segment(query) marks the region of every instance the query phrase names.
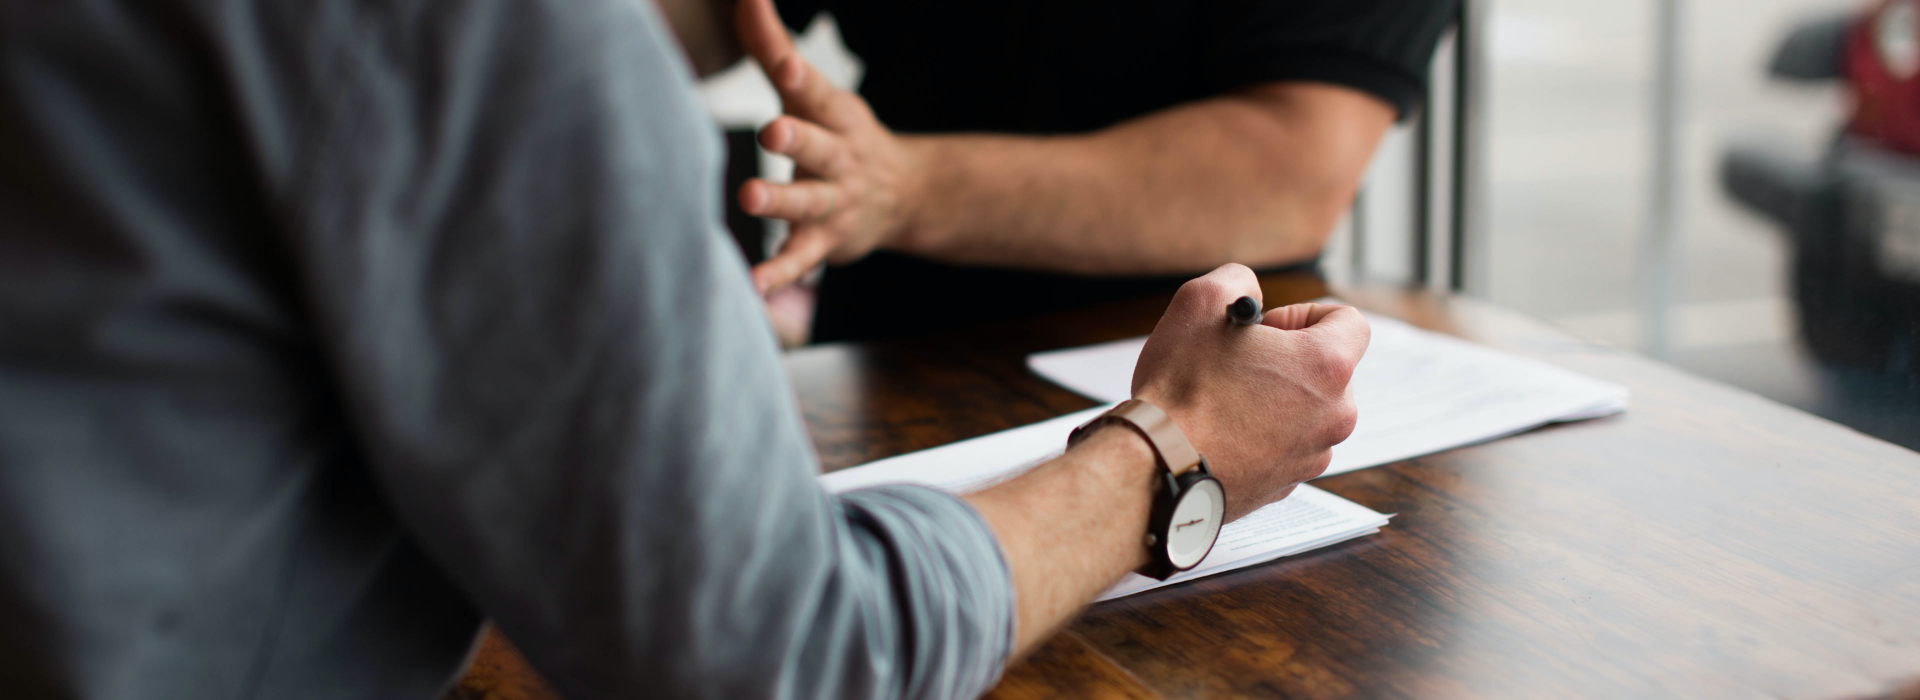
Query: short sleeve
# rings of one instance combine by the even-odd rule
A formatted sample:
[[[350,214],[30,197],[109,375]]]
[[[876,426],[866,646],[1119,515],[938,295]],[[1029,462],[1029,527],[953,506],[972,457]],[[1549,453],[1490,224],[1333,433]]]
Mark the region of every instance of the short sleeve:
[[[1215,90],[1226,90],[1257,83],[1279,81],[1318,81],[1353,88],[1373,95],[1391,104],[1403,118],[1422,102],[1430,61],[1439,39],[1456,13],[1456,0],[1215,0],[1203,12],[1203,29],[1211,38],[1205,61],[1207,79]]]

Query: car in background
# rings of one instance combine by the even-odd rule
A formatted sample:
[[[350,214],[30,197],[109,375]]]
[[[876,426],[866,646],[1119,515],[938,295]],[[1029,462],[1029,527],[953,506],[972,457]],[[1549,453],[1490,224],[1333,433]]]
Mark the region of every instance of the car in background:
[[[1799,312],[1799,333],[1805,345],[1852,409],[1834,418],[1920,450],[1920,348],[1920,0],[1879,0],[1854,13],[1810,20],[1792,29],[1767,68],[1780,81],[1841,81],[1852,99],[1851,112],[1821,155],[1795,153],[1782,140],[1761,138],[1738,141],[1722,151],[1720,184],[1741,206],[1776,223],[1791,242],[1793,295]]]

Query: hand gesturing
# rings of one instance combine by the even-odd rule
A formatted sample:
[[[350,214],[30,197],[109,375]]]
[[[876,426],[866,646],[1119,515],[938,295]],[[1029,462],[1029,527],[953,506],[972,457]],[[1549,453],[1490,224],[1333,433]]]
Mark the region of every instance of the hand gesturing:
[[[792,236],[776,255],[752,269],[753,281],[763,294],[791,283],[822,262],[844,263],[860,258],[905,226],[909,218],[917,168],[899,140],[877,121],[863,98],[834,87],[797,53],[770,0],[741,0],[736,10],[737,31],[745,48],[765,72],[782,99],[784,114],[761,130],[760,143],[768,150],[794,159],[796,166],[795,182],[781,185],[756,178],[743,184],[738,201],[752,215],[786,220],[792,223]]]

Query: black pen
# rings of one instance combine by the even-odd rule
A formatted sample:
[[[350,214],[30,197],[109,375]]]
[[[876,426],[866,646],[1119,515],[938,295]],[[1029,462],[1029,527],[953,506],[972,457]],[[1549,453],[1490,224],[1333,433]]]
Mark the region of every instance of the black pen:
[[[1234,325],[1247,326],[1256,325],[1261,322],[1262,316],[1259,302],[1250,296],[1242,296],[1227,306],[1227,317]]]

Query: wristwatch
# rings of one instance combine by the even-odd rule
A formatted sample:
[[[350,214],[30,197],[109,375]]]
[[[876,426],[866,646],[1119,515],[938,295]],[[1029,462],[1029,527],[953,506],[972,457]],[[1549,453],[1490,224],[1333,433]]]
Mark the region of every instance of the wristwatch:
[[[1224,520],[1225,496],[1223,486],[1211,473],[1204,458],[1199,455],[1165,412],[1148,402],[1136,399],[1124,402],[1075,429],[1069,436],[1070,447],[1091,434],[1095,428],[1112,423],[1124,424],[1144,437],[1154,453],[1159,471],[1145,541],[1151,560],[1136,573],[1161,580],[1194,567],[1204,559],[1214,546]]]

